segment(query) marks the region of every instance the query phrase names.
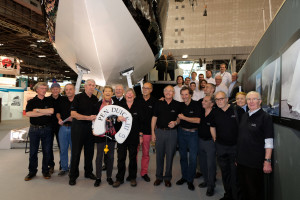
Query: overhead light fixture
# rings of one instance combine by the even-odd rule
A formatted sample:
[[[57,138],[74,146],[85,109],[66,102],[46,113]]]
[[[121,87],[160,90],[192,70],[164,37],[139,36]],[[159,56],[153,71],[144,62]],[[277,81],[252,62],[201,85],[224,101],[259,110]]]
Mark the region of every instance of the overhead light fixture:
[[[0,46],[3,46],[5,44],[1,43],[0,42]]]
[[[204,11],[203,16],[207,16],[207,5],[205,5],[204,8],[205,8]]]
[[[39,58],[43,58],[47,56],[45,55],[38,55]]]
[[[64,77],[67,78],[71,78],[69,77]]]
[[[184,59],[189,57],[187,56],[189,55],[182,55],[182,59],[183,57]]]
[[[67,70],[66,70],[65,72],[71,72]]]
[[[46,42],[46,40],[37,40],[38,43],[42,43]]]
[[[20,60],[20,62],[23,62],[23,60]]]
[[[21,73],[25,73],[23,70]]]

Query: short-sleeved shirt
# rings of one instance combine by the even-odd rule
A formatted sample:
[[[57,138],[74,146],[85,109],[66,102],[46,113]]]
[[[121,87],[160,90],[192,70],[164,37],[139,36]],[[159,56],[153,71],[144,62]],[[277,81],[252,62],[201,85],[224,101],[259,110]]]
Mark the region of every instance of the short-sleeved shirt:
[[[193,118],[200,118],[201,109],[199,103],[193,100],[192,99],[188,106],[184,102],[180,103],[180,110],[182,114],[186,117]],[[179,126],[183,128],[189,129],[198,128],[199,124],[195,123],[191,123],[187,121],[181,119],[180,122]]]
[[[212,138],[211,131],[210,133],[210,128],[212,117],[213,117],[212,112],[214,108],[213,108],[210,113],[206,116],[205,115],[205,111],[203,112],[201,112],[200,119],[201,117],[201,121],[200,121],[198,134],[199,138],[203,139],[204,140],[211,140]]]
[[[59,127],[58,120],[56,116],[57,112],[58,106],[60,103],[62,99],[62,96],[60,95],[55,99],[52,95],[48,97],[52,102],[53,104],[54,112],[51,116],[52,122],[52,127],[56,127],[58,129]]]
[[[156,105],[155,108],[153,116],[157,117],[157,124],[156,122],[157,128],[169,128],[168,125],[171,121],[176,121],[180,112],[180,103],[175,100],[173,100],[168,104],[165,100],[161,101],[159,100]]]
[[[69,117],[70,117],[72,101],[71,101],[67,98],[69,97],[63,96],[62,95],[61,100],[59,105],[57,105],[57,114],[58,112],[61,116],[61,119],[64,120],[68,118]],[[63,124],[69,124],[72,122],[68,121]]]
[[[237,149],[237,162],[245,166],[253,168],[262,169],[264,161],[265,155],[265,149],[264,147],[265,143],[265,139],[270,138],[274,138],[274,130],[271,116],[265,112],[261,109],[249,117],[249,113],[244,113],[241,120],[239,127],[239,133]]]
[[[154,108],[155,110],[155,105],[157,101],[157,99],[151,96],[150,97],[146,102],[142,95],[136,99],[138,101],[140,108],[142,112],[141,119],[141,132],[146,135],[151,135],[151,121],[153,116]]]
[[[39,99],[38,96],[35,96],[34,98],[28,101],[26,108],[26,112],[34,111],[32,110],[35,109],[46,109],[53,108],[53,103],[50,98],[46,97],[42,98],[44,99]],[[45,116],[35,117],[30,117],[30,124],[35,125],[43,126],[44,125],[50,125],[52,121],[51,118],[51,116],[47,116],[43,115]]]
[[[241,117],[244,112],[244,110],[238,106],[233,105],[229,105],[231,106],[225,111],[219,108],[215,108],[212,112],[213,118],[212,116],[211,127],[216,127],[216,141],[220,144],[225,145],[232,146],[237,144],[238,130],[238,120],[240,122]],[[234,107],[236,108],[238,116],[235,115],[234,111]]]
[[[98,103],[98,99],[95,95],[91,94],[93,95],[90,97],[83,91],[82,93],[75,95],[74,99],[71,106],[71,111],[75,111],[79,114],[87,116],[93,115],[97,115],[97,114],[99,110],[96,109],[97,101]],[[90,121],[84,120],[75,120],[85,123],[91,123]],[[73,120],[74,122],[74,119]]]

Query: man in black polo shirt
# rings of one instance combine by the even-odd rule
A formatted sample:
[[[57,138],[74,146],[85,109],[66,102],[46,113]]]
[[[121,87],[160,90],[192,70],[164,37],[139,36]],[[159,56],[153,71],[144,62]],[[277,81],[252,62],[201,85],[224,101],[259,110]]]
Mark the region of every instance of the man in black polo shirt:
[[[187,181],[188,189],[193,190],[195,189],[193,183],[196,171],[197,162],[198,144],[198,125],[200,122],[200,105],[195,101],[191,99],[193,94],[192,88],[187,87],[183,87],[180,92],[184,103],[181,103],[181,113],[177,116],[180,120],[178,131],[178,141],[179,147],[180,159],[182,178],[176,182],[177,185],[181,185]],[[189,151],[189,157],[188,154],[188,149]]]
[[[264,200],[264,173],[268,174],[272,172],[271,159],[272,152],[273,146],[274,130],[271,116],[262,110],[260,107],[262,101],[259,93],[252,91],[247,94],[246,98],[249,109],[249,112],[243,115],[241,121],[239,128],[239,134],[237,150],[237,161],[238,165],[237,167],[239,184],[241,185],[241,192],[242,190],[243,199],[248,200]]]
[[[216,144],[216,149],[218,162],[222,173],[222,179],[225,192],[224,196],[221,200],[238,199],[237,179],[235,162],[236,156],[236,148],[238,133],[238,125],[244,110],[240,107],[228,104],[228,96],[222,91],[220,91],[215,94],[215,100],[218,107],[213,110],[213,118],[211,122],[211,128],[210,128],[212,136]]]
[[[51,174],[54,172],[54,168],[55,164],[54,160],[53,145],[54,137],[55,135],[56,139],[59,149],[60,147],[59,138],[58,134],[59,130],[59,126],[57,118],[56,119],[57,108],[60,103],[61,99],[61,88],[59,84],[57,83],[53,83],[50,88],[51,93],[52,93],[50,97],[49,95],[49,99],[51,99],[53,103],[54,110],[54,114],[51,117],[52,138],[53,136],[52,143],[51,154],[50,158],[49,167],[50,168],[49,171]]]
[[[61,170],[58,175],[58,176],[62,176],[67,174],[69,170],[69,163],[68,152],[69,146],[71,147],[72,146],[71,139],[71,131],[72,117],[70,116],[71,112],[71,105],[75,96],[75,89],[74,85],[70,84],[66,84],[65,86],[65,90],[66,96],[61,97],[61,99],[60,103],[57,107],[57,114],[56,114],[58,121],[59,126],[60,124],[59,134],[60,152]]]
[[[178,115],[180,112],[180,107],[179,102],[173,100],[174,92],[174,88],[169,85],[164,88],[164,100],[157,102],[153,115],[151,123],[152,141],[156,142],[156,179],[154,183],[155,186],[159,186],[164,179],[166,187],[171,187],[172,171],[173,159],[176,151],[177,139],[177,131],[176,126],[179,122]],[[166,161],[165,176],[163,176],[164,166],[164,160],[166,156]]]
[[[42,166],[42,172],[45,179],[49,179],[51,177],[48,166],[49,164],[51,148],[52,148],[51,143],[52,136],[51,135],[51,116],[54,112],[52,101],[48,98],[45,97],[48,87],[45,82],[40,82],[35,85],[34,90],[38,93],[33,99],[29,100],[26,109],[26,116],[30,118],[30,126],[29,133],[30,143],[29,166],[29,174],[25,177],[25,181],[29,181],[35,176],[37,172],[38,162],[38,158],[37,156],[40,142],[41,140],[42,146],[43,157]]]
[[[149,153],[151,138],[151,122],[153,114],[154,107],[157,101],[151,94],[153,88],[151,83],[145,82],[142,88],[143,94],[143,95],[138,98],[137,99],[143,114],[141,116],[141,130],[143,134],[142,152],[141,167],[141,171],[140,173],[142,177],[146,182],[150,182],[150,179],[148,175],[148,169],[150,157],[149,158]]]
[[[98,99],[93,93],[95,88],[95,81],[91,79],[88,79],[85,84],[85,91],[75,96],[71,108],[71,116],[73,119],[71,129],[72,153],[70,172],[69,176],[70,178],[69,185],[75,185],[77,179],[79,175],[79,165],[81,152],[83,145],[84,147],[85,162],[84,163],[85,177],[96,181],[96,176],[92,172],[93,170],[92,161],[94,153],[94,137],[92,133],[92,123],[96,118],[97,111],[96,106]]]

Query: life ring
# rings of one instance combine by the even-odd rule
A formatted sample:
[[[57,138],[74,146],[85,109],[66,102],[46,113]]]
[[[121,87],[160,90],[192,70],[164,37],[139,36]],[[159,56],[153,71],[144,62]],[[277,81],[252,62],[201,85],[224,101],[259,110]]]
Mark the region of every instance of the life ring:
[[[122,107],[115,105],[109,105],[104,107],[103,107],[99,113],[98,114],[93,124],[93,134],[97,136],[102,135],[104,134],[106,130],[106,126],[105,125],[107,117],[114,115],[118,116],[122,116],[126,118],[126,121],[122,122],[122,125],[120,129],[115,135],[115,139],[118,143],[122,144],[125,141],[129,134],[132,126],[132,114]]]

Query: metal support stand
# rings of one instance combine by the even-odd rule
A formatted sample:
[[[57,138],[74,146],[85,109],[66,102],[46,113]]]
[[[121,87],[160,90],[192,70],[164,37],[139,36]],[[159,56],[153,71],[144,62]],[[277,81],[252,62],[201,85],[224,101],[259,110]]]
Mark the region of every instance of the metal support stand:
[[[82,78],[84,74],[88,74],[90,70],[86,68],[85,68],[80,65],[76,63],[76,66],[78,71],[78,75],[75,88],[75,94],[78,94],[79,92],[82,79]]]
[[[134,68],[135,67],[130,67],[132,68],[129,68],[120,72],[120,73],[122,76],[126,76],[128,84],[129,89],[130,88],[133,88],[131,77],[132,72],[133,74]]]
[[[139,81],[137,82],[140,83],[141,91],[143,95],[143,89],[142,91],[143,85],[144,78],[143,78]]]

